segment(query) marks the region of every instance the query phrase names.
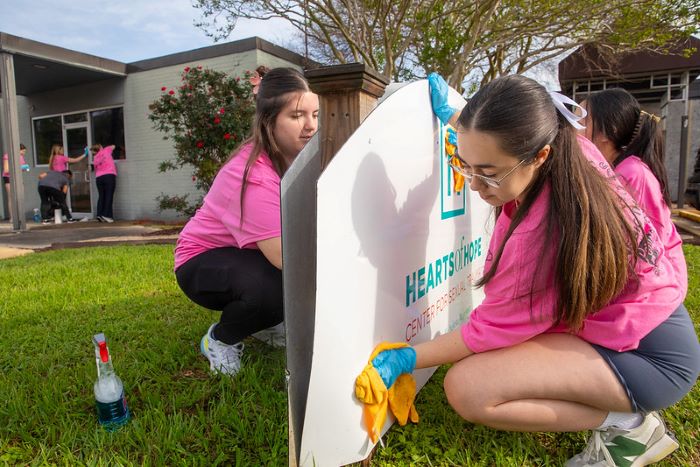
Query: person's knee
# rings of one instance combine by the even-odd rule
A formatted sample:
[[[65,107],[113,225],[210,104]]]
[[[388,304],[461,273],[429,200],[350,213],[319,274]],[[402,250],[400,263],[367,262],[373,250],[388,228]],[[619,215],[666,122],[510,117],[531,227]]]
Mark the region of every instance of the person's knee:
[[[469,378],[461,365],[455,364],[447,373],[444,379],[443,384],[444,389],[448,402],[457,413],[464,419],[473,423],[483,424],[485,422],[487,413],[487,404],[483,397],[483,391],[480,391],[476,382]]]

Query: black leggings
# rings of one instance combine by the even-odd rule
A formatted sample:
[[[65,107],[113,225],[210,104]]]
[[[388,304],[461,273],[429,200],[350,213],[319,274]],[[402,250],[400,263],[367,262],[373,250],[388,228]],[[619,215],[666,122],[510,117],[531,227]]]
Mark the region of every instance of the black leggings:
[[[98,191],[97,216],[101,216],[111,218],[113,218],[113,211],[112,207],[114,194],[116,186],[116,175],[112,174],[106,174],[96,178],[96,186]]]
[[[53,209],[60,207],[62,211],[62,215],[65,215],[69,220],[72,216],[66,202],[66,194],[62,191],[52,187],[40,185],[38,189],[41,201],[41,215],[43,220],[49,220],[53,218]]]
[[[222,311],[220,320],[214,331],[216,339],[227,344],[234,344],[254,333],[280,323],[283,317],[282,272],[270,263],[260,251],[255,249],[240,249],[232,247],[210,250],[195,256],[179,267],[175,272],[178,284],[189,299],[205,308]]]

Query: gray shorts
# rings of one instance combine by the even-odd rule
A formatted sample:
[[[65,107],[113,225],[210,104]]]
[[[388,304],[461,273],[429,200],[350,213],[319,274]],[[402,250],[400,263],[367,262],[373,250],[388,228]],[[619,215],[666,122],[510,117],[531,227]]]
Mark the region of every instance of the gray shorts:
[[[693,387],[700,371],[700,344],[692,322],[684,305],[682,303],[670,317],[641,340],[638,348],[632,351],[618,352],[596,345],[592,345],[614,370],[623,386],[626,390],[635,412],[648,412],[669,407],[685,396]]]

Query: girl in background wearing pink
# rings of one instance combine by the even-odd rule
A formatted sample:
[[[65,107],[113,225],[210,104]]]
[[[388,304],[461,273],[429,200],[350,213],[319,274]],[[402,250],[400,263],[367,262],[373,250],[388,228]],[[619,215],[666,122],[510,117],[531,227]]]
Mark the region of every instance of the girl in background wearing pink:
[[[48,165],[50,170],[61,172],[69,169],[68,164],[79,162],[87,156],[87,147],[85,153],[75,157],[70,157],[65,155],[63,146],[59,144],[54,144],[51,149]]]
[[[642,110],[637,101],[628,91],[620,88],[613,88],[591,94],[581,104],[588,114],[584,121],[585,129],[580,132],[594,143],[620,178],[624,185],[650,219],[664,244],[666,254],[673,266],[684,295],[687,291],[687,267],[682,249],[682,241],[671,219],[671,202],[666,171],[664,163],[664,143],[658,117]]]
[[[90,149],[93,155],[93,166],[94,166],[98,196],[96,219],[101,222],[113,223],[113,198],[116,187],[116,180],[117,174],[116,165],[112,156],[115,146],[111,145],[103,148],[101,144],[95,144]]]
[[[11,192],[10,179],[9,160],[9,156],[7,153],[2,156],[2,175],[3,185],[5,186],[6,194],[6,199],[9,207],[12,203]],[[20,142],[20,167],[22,171],[26,171],[28,172],[30,168],[25,159],[26,150],[26,146]]]
[[[179,237],[175,251],[175,272],[179,286],[192,301],[206,308],[222,311],[219,322],[212,324],[200,342],[201,352],[209,359],[211,371],[234,375],[239,371],[243,338],[281,323],[283,319],[280,184],[280,179],[301,150],[317,131],[319,106],[318,96],[311,92],[304,77],[299,71],[289,68],[275,68],[265,74],[258,87],[253,136],[240,147],[218,173],[200,208],[185,226]]]

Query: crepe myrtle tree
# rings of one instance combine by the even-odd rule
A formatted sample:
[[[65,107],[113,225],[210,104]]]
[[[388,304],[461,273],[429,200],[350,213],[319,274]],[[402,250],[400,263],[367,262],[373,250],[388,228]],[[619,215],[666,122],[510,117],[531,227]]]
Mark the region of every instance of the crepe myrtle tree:
[[[150,104],[148,117],[153,123],[154,128],[164,133],[164,139],[174,141],[175,157],[159,163],[159,173],[190,167],[194,186],[201,192],[207,193],[218,171],[232,153],[250,135],[255,110],[253,88],[249,80],[252,72],[246,72],[243,78],[230,76],[225,73],[197,66],[184,68],[181,74],[181,85],[173,88],[162,86],[160,98]],[[202,202],[203,196],[191,203],[188,194],[161,194],[156,198],[161,211],[171,209],[191,217]]]

